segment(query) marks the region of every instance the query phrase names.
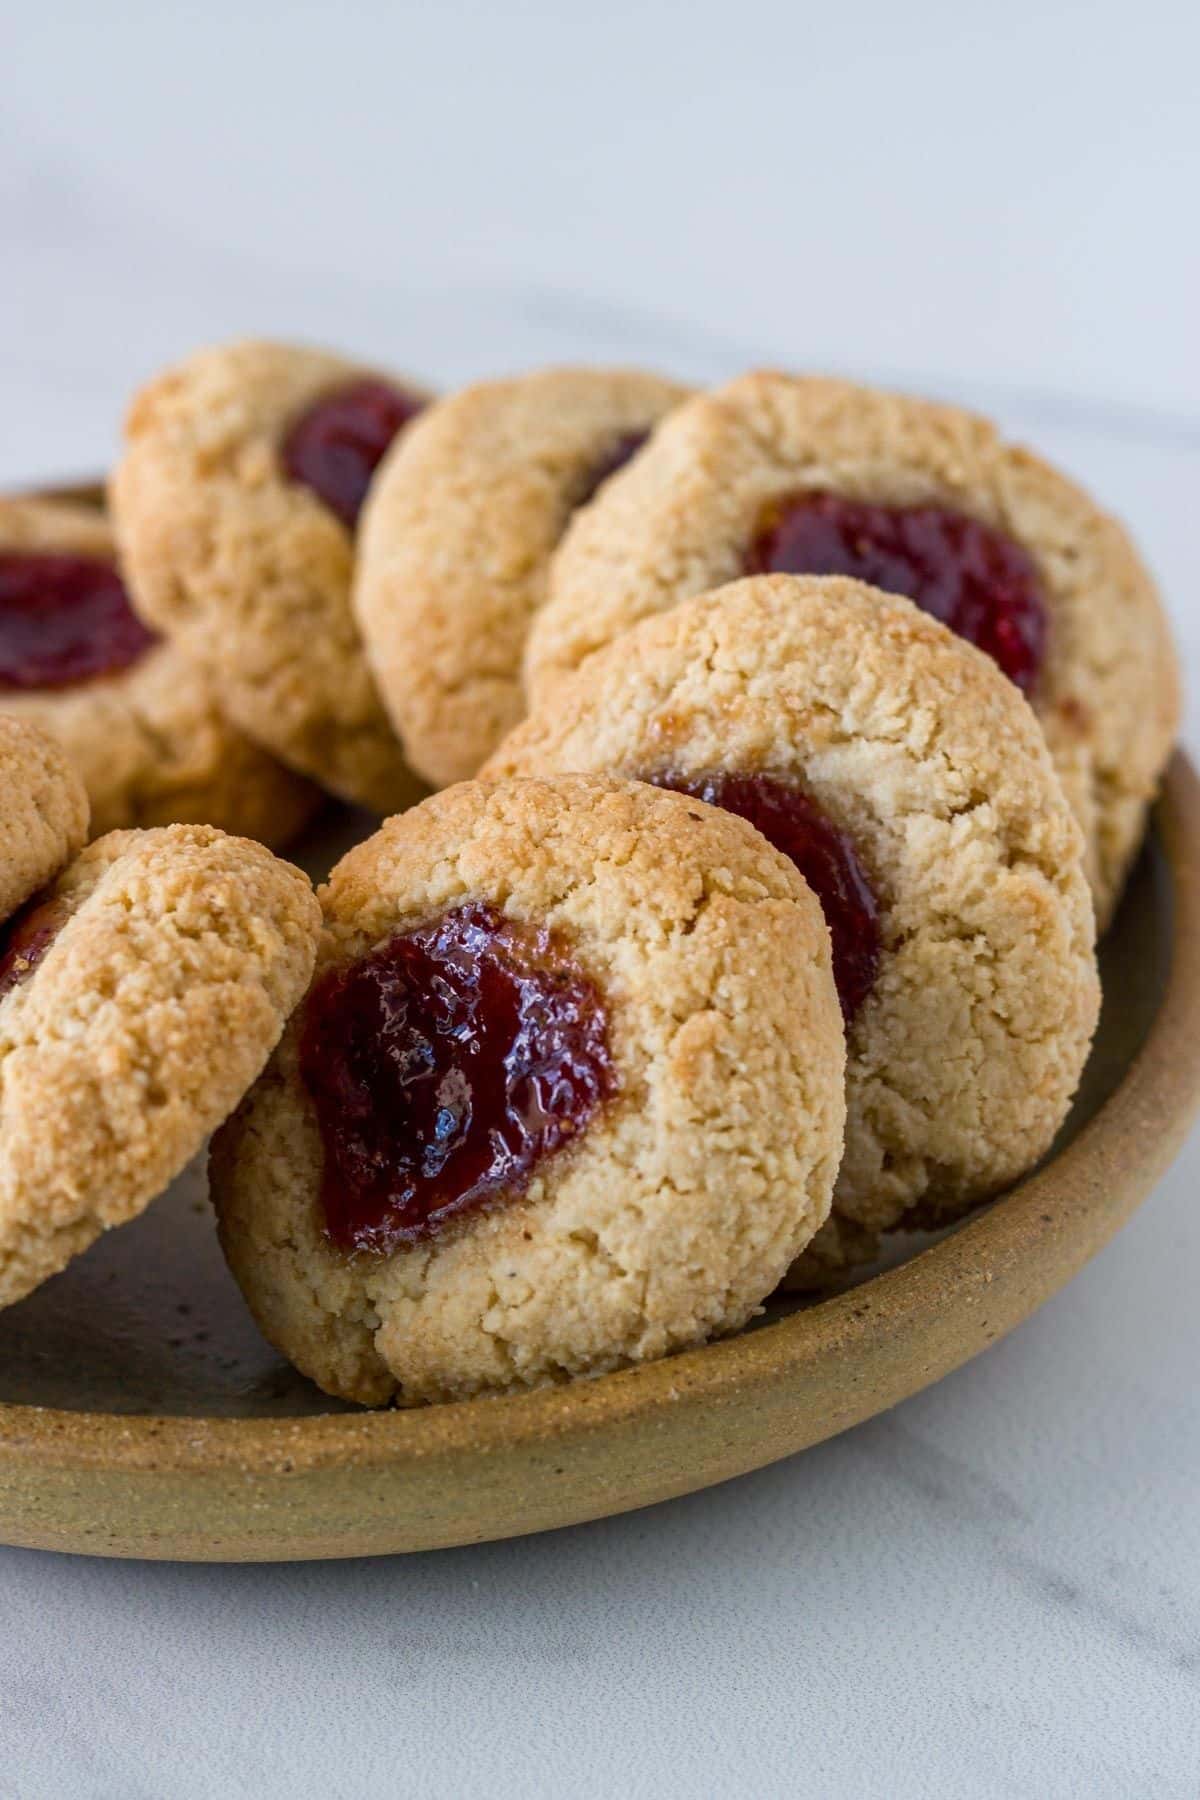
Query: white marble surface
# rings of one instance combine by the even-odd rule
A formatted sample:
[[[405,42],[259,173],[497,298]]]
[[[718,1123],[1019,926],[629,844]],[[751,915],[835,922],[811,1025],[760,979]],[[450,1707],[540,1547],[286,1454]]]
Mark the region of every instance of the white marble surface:
[[[1200,417],[1197,69],[1200,17],[1185,3],[971,7],[945,0],[809,10],[781,4],[411,5],[16,6],[0,0],[0,481],[98,467],[109,453],[123,396],[140,375],[197,340],[247,328],[339,341],[444,379],[564,355],[644,357],[704,377],[764,356],[891,377],[991,407],[1130,517],[1169,591],[1195,692],[1200,674]],[[1200,1788],[1200,1318],[1195,1304],[1197,1141],[1133,1224],[1075,1283],[1002,1346],[892,1414],[785,1465],[651,1512],[526,1542],[371,1564],[223,1569],[134,1566],[0,1551],[0,1794],[107,1800],[313,1795],[518,1796],[1194,1796]]]

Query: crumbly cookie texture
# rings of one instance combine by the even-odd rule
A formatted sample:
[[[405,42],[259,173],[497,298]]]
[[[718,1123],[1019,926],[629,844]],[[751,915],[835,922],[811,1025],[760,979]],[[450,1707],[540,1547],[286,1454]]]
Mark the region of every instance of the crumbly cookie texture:
[[[1178,725],[1180,685],[1169,630],[1152,581],[1122,527],[1065,477],[1024,450],[1004,443],[989,422],[955,408],[830,380],[757,372],[690,401],[667,420],[645,455],[615,478],[570,528],[552,567],[548,600],[532,630],[525,671],[535,703],[584,658],[641,618],[737,577],[765,506],[788,492],[826,490],[881,505],[947,505],[1007,533],[1035,558],[1047,609],[1050,643],[1033,700],[1066,792],[1086,835],[1088,873],[1102,927],[1111,917]]]
[[[568,778],[453,787],[387,826],[338,865],[323,895],[326,924],[319,965],[348,963],[400,930],[474,900],[562,933],[606,1000],[618,1091],[570,1149],[543,1161],[522,1196],[462,1219],[439,1237],[388,1256],[339,1253],[327,1241],[320,1216],[321,1138],[297,1070],[296,1021],[258,1084],[212,1146],[211,1179],[225,1253],[264,1333],[327,1391],[366,1403],[432,1401],[564,1381],[662,1355],[742,1326],[826,1217],[842,1142],[844,1039],[820,907],[793,867],[742,821],[681,796],[611,779]]]
[[[943,1221],[1018,1178],[1046,1151],[1067,1110],[1084,1064],[1099,1010],[1092,909],[1082,866],[1082,841],[1030,707],[990,659],[906,602],[848,580],[774,576],[744,580],[646,620],[561,682],[488,763],[487,777],[543,775],[566,769],[636,775],[725,771],[767,773],[799,783],[855,845],[881,904],[882,954],[876,986],[849,1027],[847,1137],[831,1222],[804,1263],[807,1271],[869,1256],[880,1230]]]
[[[0,1304],[11,1304],[62,1267],[106,1229],[133,1218],[167,1185],[242,1097],[269,1055],[311,974],[320,924],[319,908],[307,879],[261,846],[205,827],[176,826],[145,832],[119,832],[96,841],[67,868],[51,893],[58,931],[31,974],[0,1001]]]
[[[386,814],[410,802],[419,791],[383,709],[350,608],[355,544],[345,525],[306,488],[285,478],[278,453],[291,422],[322,395],[368,373],[338,357],[312,349],[249,341],[198,352],[138,393],[127,416],[126,448],[109,487],[121,556],[138,607],[147,619],[217,681],[224,706],[244,731],[287,763],[343,797]]]
[[[286,768],[231,723],[220,706],[216,681],[165,640],[129,667],[113,675],[54,690],[0,691],[0,711],[37,725],[57,738],[87,787],[94,836],[118,829],[174,823],[204,823],[275,846],[285,845],[314,813],[322,797],[316,786]],[[0,549],[71,554],[112,562],[117,554],[111,528],[99,510],[64,502],[0,500]]]
[[[557,368],[471,386],[433,405],[397,442],[377,476],[363,520],[355,583],[355,607],[381,691],[413,766],[436,787],[471,776],[523,713],[521,662],[529,624],[544,599],[548,562],[594,473],[633,438],[649,432],[688,390],[654,375],[623,369]]]
[[[0,714],[0,895],[0,921],[5,920],[55,876],[87,840],[88,802],[82,783],[56,741],[34,726]]]

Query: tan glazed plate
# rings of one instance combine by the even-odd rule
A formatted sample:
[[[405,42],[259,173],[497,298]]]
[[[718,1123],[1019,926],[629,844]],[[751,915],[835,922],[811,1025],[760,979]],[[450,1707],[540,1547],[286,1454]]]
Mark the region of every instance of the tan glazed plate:
[[[950,1234],[904,1245],[905,1259],[818,1303],[778,1305],[743,1335],[639,1369],[525,1395],[409,1411],[369,1412],[337,1406],[297,1375],[258,1337],[217,1249],[200,1166],[189,1171],[136,1223],[111,1234],[57,1278],[0,1317],[0,1542],[84,1553],[184,1560],[271,1560],[358,1556],[471,1543],[580,1522],[681,1495],[790,1455],[861,1422],[939,1379],[1012,1329],[1075,1274],[1125,1222],[1177,1154],[1200,1096],[1200,780],[1182,752],[1173,760],[1151,837],[1101,957],[1106,1001],[1080,1100],[1042,1169]],[[314,870],[370,826],[340,814],[307,846]]]

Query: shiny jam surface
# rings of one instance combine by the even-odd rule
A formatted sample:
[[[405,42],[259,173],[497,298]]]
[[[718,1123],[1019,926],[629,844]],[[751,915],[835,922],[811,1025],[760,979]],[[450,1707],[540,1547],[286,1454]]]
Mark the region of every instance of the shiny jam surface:
[[[37,968],[65,921],[66,911],[61,901],[52,896],[47,899],[36,896],[0,927],[0,1001],[22,984]]]
[[[762,521],[747,558],[748,573],[783,573],[849,576],[908,599],[991,656],[1018,687],[1028,694],[1035,684],[1045,653],[1046,615],[1036,570],[1030,556],[1009,537],[963,514],[936,506],[893,507],[871,504],[828,493],[812,493],[774,503]]]
[[[648,440],[651,433],[647,430],[623,434],[612,444],[604,456],[587,470],[573,504],[577,510],[593,499],[602,485],[613,475],[629,463]]]
[[[310,489],[350,530],[354,529],[373,474],[396,435],[423,408],[423,400],[380,380],[362,379],[322,396],[294,422],[281,448],[282,463],[290,479]]]
[[[648,777],[654,784],[688,794],[745,818],[795,864],[821,903],[831,935],[835,982],[846,1023],[851,1021],[871,991],[877,975],[881,949],[878,902],[849,835],[839,829],[803,790],[770,775],[713,773],[689,775],[661,773]]]
[[[121,671],[136,662],[156,641],[154,633],[133,612],[124,585],[112,564],[98,559],[57,553],[0,551],[0,690],[62,688]]]
[[[615,1088],[603,998],[553,933],[508,922],[485,905],[472,904],[392,938],[367,957],[319,977],[307,1002],[300,1038],[300,1071],[316,1113],[325,1153],[321,1198],[327,1235],[340,1249],[382,1252],[432,1236],[458,1216],[522,1192],[538,1164],[578,1135]]]

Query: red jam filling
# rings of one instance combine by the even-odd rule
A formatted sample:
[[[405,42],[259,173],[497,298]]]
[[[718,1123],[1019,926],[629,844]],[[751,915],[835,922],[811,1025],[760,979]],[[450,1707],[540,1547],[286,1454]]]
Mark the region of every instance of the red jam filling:
[[[748,572],[850,576],[908,599],[991,656],[1018,687],[1028,695],[1035,683],[1046,651],[1046,614],[1037,573],[1031,557],[1009,537],[978,521],[948,509],[934,506],[894,507],[870,504],[828,493],[798,495],[771,506],[747,555]]]
[[[62,688],[118,672],[132,665],[156,642],[155,636],[133,611],[121,579],[112,565],[99,559],[57,553],[0,551],[0,689]]]
[[[591,466],[582,480],[574,505],[577,510],[592,500],[602,485],[613,475],[629,463],[647,441],[650,435],[649,430],[627,433],[620,436],[601,459]]]
[[[552,932],[515,925],[484,905],[470,905],[393,938],[362,960],[319,977],[307,1002],[300,1038],[300,1071],[315,1109],[325,1153],[321,1197],[327,1236],[343,1250],[385,1251],[430,1237],[459,1215],[523,1191],[538,1163],[578,1136],[615,1087],[602,997]]]
[[[20,985],[34,972],[65,922],[66,912],[61,900],[53,896],[48,899],[34,898],[0,926],[0,1001]]]
[[[878,902],[849,835],[839,829],[804,791],[778,778],[760,774],[665,774],[650,776],[653,784],[682,792],[745,818],[795,864],[821,903],[831,935],[835,982],[846,1023],[850,1023],[872,990],[878,971],[881,949]]]
[[[374,472],[397,434],[423,408],[423,400],[377,379],[362,379],[321,397],[293,423],[280,452],[288,478],[311,490],[353,532]]]

